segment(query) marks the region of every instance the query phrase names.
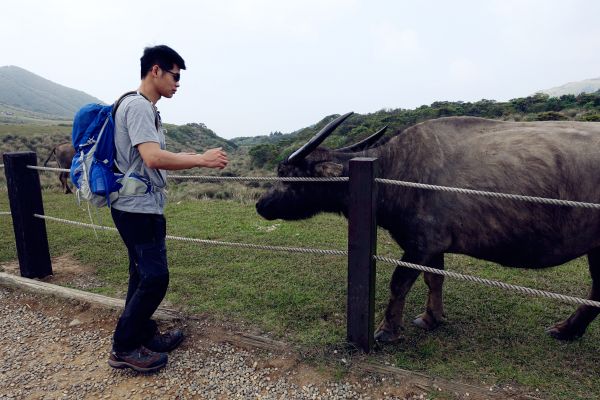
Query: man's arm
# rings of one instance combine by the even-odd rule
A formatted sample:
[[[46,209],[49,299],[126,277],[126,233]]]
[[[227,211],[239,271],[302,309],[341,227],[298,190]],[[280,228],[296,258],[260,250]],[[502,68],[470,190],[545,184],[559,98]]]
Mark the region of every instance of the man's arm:
[[[177,170],[187,169],[196,167],[215,168],[223,169],[228,163],[227,154],[223,151],[221,147],[208,150],[202,154],[190,153],[175,153],[160,149],[159,143],[153,142],[145,142],[137,145],[137,148],[146,166],[154,169]]]

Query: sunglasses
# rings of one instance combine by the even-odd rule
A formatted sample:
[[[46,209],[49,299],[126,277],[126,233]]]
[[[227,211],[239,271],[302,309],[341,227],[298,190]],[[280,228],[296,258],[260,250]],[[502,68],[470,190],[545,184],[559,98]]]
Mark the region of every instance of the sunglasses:
[[[175,82],[179,82],[179,81],[181,77],[180,73],[176,73],[168,70],[163,70],[166,72],[170,74],[174,77]]]

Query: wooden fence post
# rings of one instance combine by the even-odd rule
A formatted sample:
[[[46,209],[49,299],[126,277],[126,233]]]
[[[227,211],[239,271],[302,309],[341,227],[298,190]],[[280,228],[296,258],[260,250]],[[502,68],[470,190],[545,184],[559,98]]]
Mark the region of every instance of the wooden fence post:
[[[367,353],[372,350],[374,342],[374,313],[376,264],[373,258],[376,252],[376,201],[377,197],[375,179],[377,172],[376,158],[355,158],[349,161],[349,189],[350,195],[348,215],[349,224],[348,239],[348,287],[347,310],[347,340]]]
[[[28,169],[27,165],[37,165],[37,157],[35,152],[14,152],[4,154],[3,159],[7,183],[9,199],[21,276],[29,278],[42,278],[52,274],[52,269],[45,223],[43,219],[36,218],[33,214],[44,215],[40,181],[37,170]]]

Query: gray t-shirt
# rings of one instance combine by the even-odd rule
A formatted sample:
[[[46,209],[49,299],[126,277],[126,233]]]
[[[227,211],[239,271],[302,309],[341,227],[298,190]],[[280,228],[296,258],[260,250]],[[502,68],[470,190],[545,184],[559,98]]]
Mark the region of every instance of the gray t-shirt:
[[[166,184],[166,171],[148,168],[144,163],[136,146],[141,143],[150,142],[158,143],[161,149],[165,149],[165,136],[157,109],[152,103],[140,94],[126,96],[119,105],[115,117],[115,130],[116,164],[121,172],[131,171],[151,183],[152,190],[147,193],[128,195],[119,194],[119,198],[111,205],[120,211],[151,214],[163,214],[166,198],[164,191]]]

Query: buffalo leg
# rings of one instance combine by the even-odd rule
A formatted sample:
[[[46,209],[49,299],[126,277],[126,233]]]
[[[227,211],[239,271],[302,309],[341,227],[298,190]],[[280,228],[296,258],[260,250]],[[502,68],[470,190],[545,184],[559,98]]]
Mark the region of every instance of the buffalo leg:
[[[390,298],[385,313],[384,319],[380,324],[375,335],[375,340],[382,343],[391,343],[398,340],[403,329],[403,313],[405,304],[406,296],[410,290],[421,271],[399,266],[394,270],[390,285]],[[428,257],[418,257],[412,256],[408,253],[405,253],[401,261],[418,264],[426,264],[430,258]]]
[[[600,308],[586,305],[580,305],[577,309],[571,316],[564,321],[557,324],[547,329],[546,332],[551,336],[560,340],[573,340],[582,336],[588,326],[596,317],[600,312]],[[592,287],[588,299],[595,301],[600,301],[600,248],[595,248],[588,255],[589,268],[592,280]]]
[[[72,193],[70,188],[68,184],[68,178],[67,178],[69,174],[65,172],[61,172],[59,176],[62,188],[65,194],[67,194]]]
[[[429,289],[428,298],[425,312],[417,316],[413,323],[414,324],[419,327],[426,330],[433,330],[444,320],[443,297],[443,288],[444,276],[432,273],[424,272],[424,280]],[[439,269],[444,269],[444,258],[443,253],[431,259],[429,266]]]

